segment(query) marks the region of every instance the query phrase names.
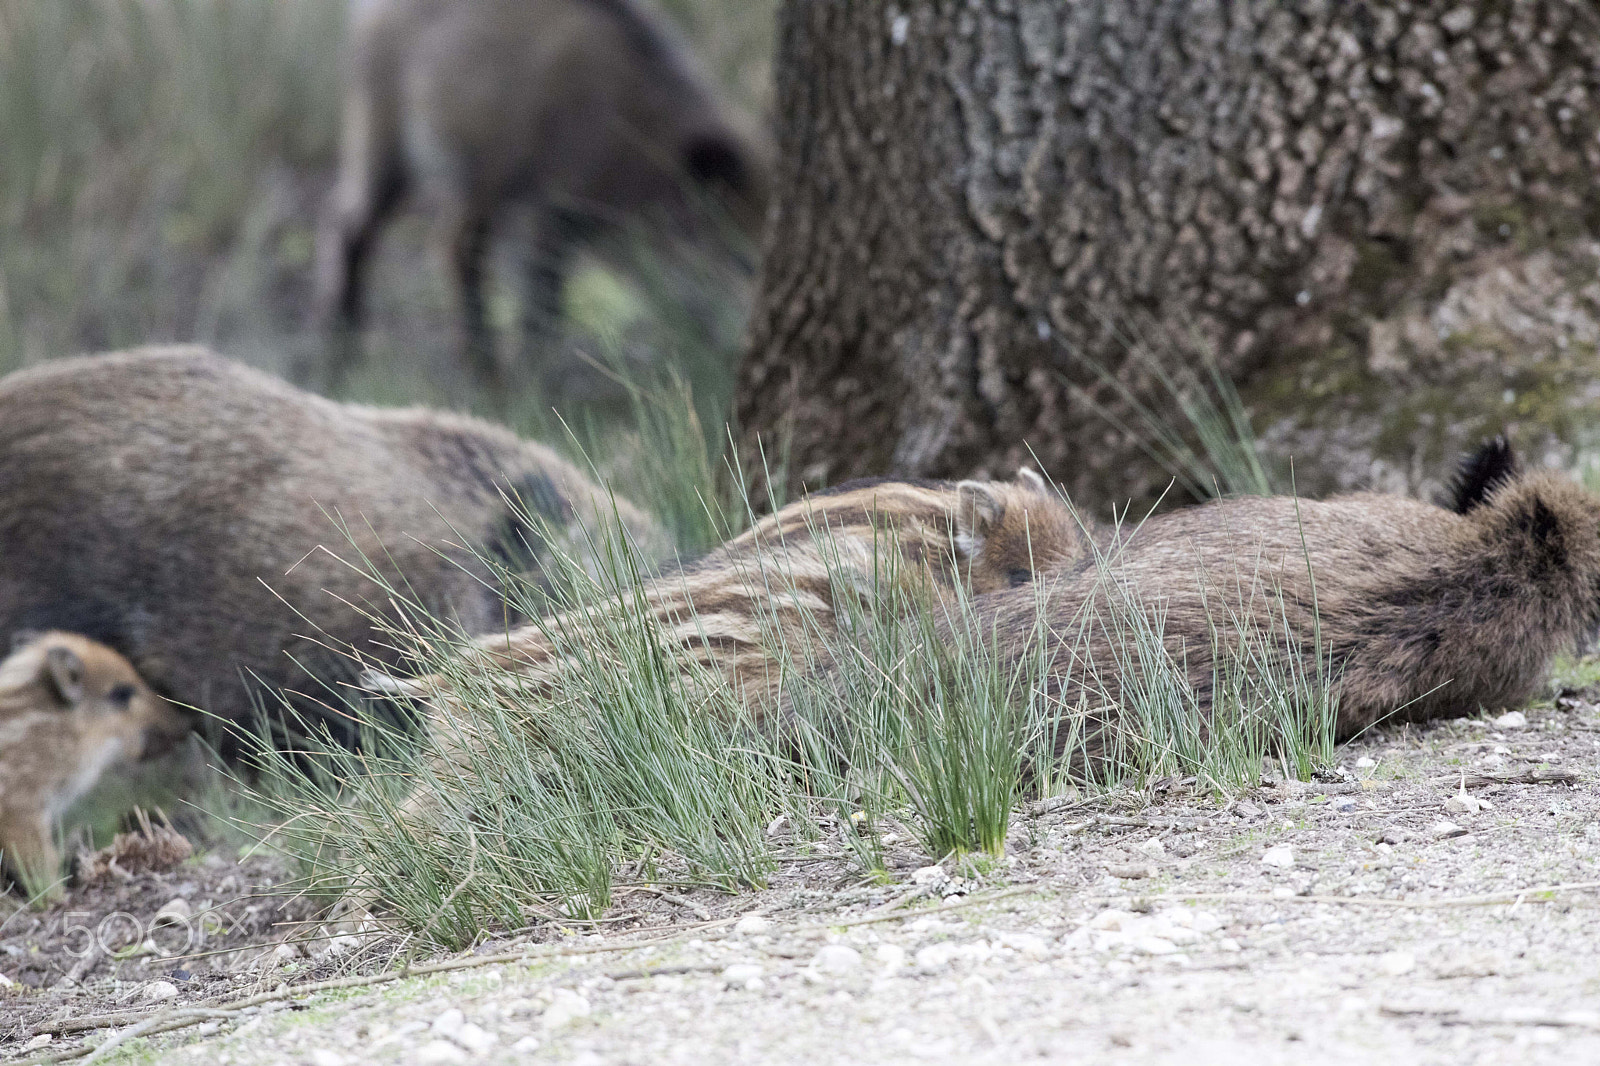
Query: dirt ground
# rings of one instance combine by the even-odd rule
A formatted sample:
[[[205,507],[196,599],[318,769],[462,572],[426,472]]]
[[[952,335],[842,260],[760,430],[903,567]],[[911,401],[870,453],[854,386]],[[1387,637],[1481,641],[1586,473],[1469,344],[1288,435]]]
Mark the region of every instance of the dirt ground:
[[[1271,783],[1224,806],[1179,785],[1139,801],[1044,805],[1017,818],[1007,859],[985,870],[936,867],[906,844],[889,848],[894,884],[863,883],[825,843],[784,863],[768,890],[737,896],[623,888],[600,931],[547,927],[449,959],[413,962],[410,976],[394,980],[396,941],[382,936],[334,936],[310,920],[315,904],[282,888],[286,870],[261,857],[239,864],[215,854],[163,872],[99,883],[46,910],[13,914],[0,934],[0,1059],[42,1061],[81,1056],[110,1039],[95,1061],[335,1066],[493,1062],[635,1063],[1088,1061],[1123,1063],[1560,1063],[1600,1061],[1600,799],[1595,788],[1600,712],[1589,691],[1566,695],[1516,716],[1380,732],[1342,751],[1347,780],[1333,784]],[[84,967],[66,930],[120,911],[121,949]],[[154,920],[171,899],[187,900],[190,926],[204,925],[204,949],[179,957],[181,922]],[[293,985],[328,980],[354,986],[290,995]]]

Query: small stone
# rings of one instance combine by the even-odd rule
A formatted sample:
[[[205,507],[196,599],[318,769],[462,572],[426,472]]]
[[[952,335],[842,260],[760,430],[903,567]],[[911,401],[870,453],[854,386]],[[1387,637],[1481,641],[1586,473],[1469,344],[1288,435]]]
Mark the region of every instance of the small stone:
[[[447,1038],[453,1037],[462,1027],[465,1023],[464,1013],[459,1008],[449,1008],[436,1017],[430,1027],[430,1031],[435,1035]]]
[[[1496,729],[1510,731],[1526,729],[1528,723],[1526,715],[1519,711],[1512,711],[1493,719],[1493,725]]]
[[[1430,827],[1430,835],[1437,839],[1448,839],[1467,835],[1468,830],[1448,820],[1441,820]]]
[[[1178,948],[1171,940],[1157,936],[1142,936],[1132,939],[1131,946],[1136,953],[1155,956],[1174,954]]]
[[[1018,952],[1028,958],[1037,960],[1049,957],[1050,949],[1046,941],[1036,934],[1024,932],[1007,932],[1001,934],[999,938],[1000,945]]]
[[[1447,809],[1468,814],[1472,814],[1484,810],[1492,809],[1493,805],[1490,801],[1474,796],[1463,791],[1447,800],[1445,805]]]
[[[735,924],[733,928],[734,933],[741,936],[758,935],[766,933],[771,929],[771,921],[759,914],[747,914],[740,918]]]
[[[333,956],[340,956],[354,950],[360,946],[362,940],[354,935],[346,934],[341,934],[330,939],[327,944],[326,953]]]
[[[876,959],[884,968],[887,973],[892,973],[897,971],[905,965],[906,953],[904,949],[897,945],[889,943],[881,943],[876,947],[875,954]]]
[[[433,1040],[418,1049],[412,1061],[419,1066],[449,1066],[469,1061],[466,1052],[456,1045],[444,1040]]]
[[[1261,861],[1264,865],[1281,869],[1288,869],[1293,867],[1295,863],[1294,851],[1291,845],[1281,844],[1270,848],[1263,854]]]
[[[1375,760],[1366,756],[1362,756],[1356,760],[1354,765],[1359,769],[1369,769],[1373,768],[1377,765]]]
[[[346,1066],[347,1060],[342,1054],[325,1048],[318,1048],[311,1051],[308,1056],[308,1060],[311,1066]]]
[[[948,966],[958,953],[956,945],[946,942],[926,946],[916,952],[914,959],[917,968],[925,972],[935,971]]]
[[[480,1054],[486,1052],[498,1041],[498,1037],[472,1022],[466,1022],[449,1038],[469,1051]]]
[[[152,920],[152,924],[157,926],[170,924],[179,925],[186,923],[192,916],[192,908],[188,901],[181,897],[175,897],[164,904],[158,909]]]
[[[577,1018],[586,1017],[591,1013],[590,1003],[583,996],[566,989],[556,989],[552,1001],[541,1017],[541,1025],[547,1029],[559,1028],[568,1024]]]
[[[1216,915],[1209,911],[1194,911],[1191,917],[1191,926],[1197,933],[1208,934],[1218,931],[1222,928],[1222,923]]]
[[[1127,880],[1149,878],[1152,873],[1152,868],[1146,864],[1120,864],[1112,863],[1106,865],[1106,870],[1109,875],[1115,878]]]
[[[760,964],[750,963],[735,963],[725,968],[722,973],[722,977],[729,986],[747,986],[752,979],[759,979],[763,974],[763,968]]]
[[[1131,912],[1114,909],[1108,909],[1100,912],[1090,920],[1089,927],[1096,930],[1115,931],[1122,930],[1131,923],[1139,920],[1139,916]]]
[[[513,1043],[510,1050],[516,1053],[523,1054],[529,1054],[538,1050],[541,1046],[541,1042],[537,1037],[531,1036],[526,1036]]]
[[[53,1034],[49,1033],[39,1033],[30,1039],[24,1046],[24,1050],[35,1050],[52,1042],[53,1038]]]
[[[910,879],[913,884],[922,885],[938,885],[949,879],[948,875],[944,869],[936,864],[919,868],[912,873]]]
[[[1166,854],[1166,849],[1162,841],[1154,837],[1135,846],[1135,850],[1139,851],[1154,858],[1163,858]]]
[[[861,965],[861,954],[853,948],[840,944],[831,944],[823,947],[817,952],[812,961],[812,966],[820,972],[834,974],[846,973]]]
[[[162,980],[148,982],[141,988],[138,997],[141,1002],[157,1002],[166,1000],[176,996],[179,990],[174,983]]]
[[[6,988],[13,987],[15,983],[14,981],[2,973],[0,973],[0,988]]]
[[[1382,972],[1391,976],[1400,976],[1411,972],[1416,967],[1416,959],[1411,953],[1402,951],[1393,951],[1379,957],[1378,964]]]

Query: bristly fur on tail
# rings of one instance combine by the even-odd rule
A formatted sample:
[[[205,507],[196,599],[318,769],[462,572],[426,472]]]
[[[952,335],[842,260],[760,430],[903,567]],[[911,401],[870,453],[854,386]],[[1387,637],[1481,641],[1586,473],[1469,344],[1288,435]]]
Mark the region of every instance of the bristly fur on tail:
[[[1518,474],[1520,464],[1508,441],[1501,435],[1487,441],[1462,459],[1445,498],[1440,504],[1457,513],[1465,515],[1485,503],[1495,489]]]

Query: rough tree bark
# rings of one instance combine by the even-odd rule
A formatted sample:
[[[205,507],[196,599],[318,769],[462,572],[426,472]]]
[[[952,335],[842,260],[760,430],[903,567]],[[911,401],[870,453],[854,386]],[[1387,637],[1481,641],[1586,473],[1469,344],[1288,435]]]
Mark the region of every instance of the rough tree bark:
[[[1464,0],[1456,5],[1383,0],[787,0],[780,13],[776,69],[781,167],[760,287],[740,375],[737,409],[745,445],[789,435],[791,482],[813,484],[864,474],[955,476],[1008,473],[1034,449],[1054,476],[1095,504],[1147,495],[1163,479],[1075,390],[1095,383],[1082,357],[1145,389],[1128,338],[1181,339],[1210,349],[1241,388],[1272,450],[1293,457],[1301,490],[1372,484],[1416,491],[1476,434],[1525,423],[1532,446],[1581,443],[1582,415],[1593,412],[1600,336],[1600,11],[1591,0]]]

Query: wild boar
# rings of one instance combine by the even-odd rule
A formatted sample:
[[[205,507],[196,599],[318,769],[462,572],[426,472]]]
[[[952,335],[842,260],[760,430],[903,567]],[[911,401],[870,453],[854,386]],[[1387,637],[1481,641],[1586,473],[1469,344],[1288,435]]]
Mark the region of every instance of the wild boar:
[[[0,847],[7,872],[30,891],[39,891],[57,878],[60,862],[53,835],[57,821],[107,770],[160,754],[189,732],[189,722],[167,701],[154,693],[125,658],[103,645],[72,633],[21,634],[15,649],[0,665]]]
[[[349,653],[400,669],[399,653],[379,630],[401,618],[401,599],[473,634],[502,629],[521,620],[506,605],[489,554],[541,580],[551,547],[540,531],[571,536],[568,550],[583,560],[590,540],[579,532],[615,520],[645,552],[662,545],[653,523],[623,500],[616,500],[547,448],[471,418],[419,409],[384,410],[329,402],[196,347],[148,349],[47,363],[0,379],[0,636],[22,630],[61,629],[86,635],[122,653],[161,696],[236,724],[251,719],[263,692],[293,690],[297,709],[346,739],[351,733],[337,686],[358,670]]]
[[[763,139],[742,128],[667,24],[633,0],[369,0],[354,9],[338,185],[320,240],[318,302],[322,319],[342,333],[332,373],[342,376],[357,352],[351,332],[360,326],[366,265],[379,230],[409,192],[432,204],[438,216],[439,245],[460,297],[463,351],[482,384],[498,391],[504,383],[484,307],[484,262],[492,231],[511,207],[524,208],[530,222],[522,278],[525,345],[533,347],[560,316],[563,282],[574,251],[632,220],[667,221],[680,230],[705,217],[708,203],[718,204],[745,233],[755,234],[764,215],[768,161]]]

